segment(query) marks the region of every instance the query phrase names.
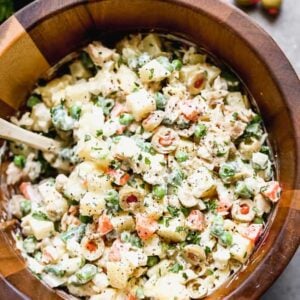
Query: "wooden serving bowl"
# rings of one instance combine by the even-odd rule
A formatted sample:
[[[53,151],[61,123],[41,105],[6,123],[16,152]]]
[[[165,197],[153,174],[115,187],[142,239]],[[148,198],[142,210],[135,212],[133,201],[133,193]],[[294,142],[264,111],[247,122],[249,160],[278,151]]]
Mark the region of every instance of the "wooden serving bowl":
[[[0,115],[5,118],[18,109],[36,81],[43,73],[67,54],[77,49],[100,34],[107,33],[112,36],[118,32],[154,29],[160,31],[175,33],[180,33],[225,61],[238,73],[256,100],[263,116],[276,157],[278,172],[278,178],[283,188],[282,197],[269,220],[267,232],[246,267],[206,299],[257,299],[283,271],[299,245],[300,233],[300,201],[299,197],[300,169],[300,145],[299,141],[300,131],[300,86],[298,78],[284,55],[271,38],[245,15],[234,8],[217,0],[99,0],[94,1],[78,0],[53,1],[41,0],[33,3],[14,15],[0,27]],[[0,299],[61,299],[62,295],[46,287],[27,270],[23,260],[15,249],[10,228],[0,231]],[[3,187],[2,181],[1,217],[5,218],[5,212],[7,191]]]

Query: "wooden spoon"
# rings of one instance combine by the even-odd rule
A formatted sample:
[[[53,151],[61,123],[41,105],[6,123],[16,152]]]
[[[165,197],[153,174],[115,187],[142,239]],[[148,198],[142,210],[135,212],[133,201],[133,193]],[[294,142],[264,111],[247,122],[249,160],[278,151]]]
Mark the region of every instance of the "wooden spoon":
[[[44,152],[50,152],[58,154],[62,147],[61,143],[50,138],[45,137],[36,133],[26,130],[7,121],[1,118],[0,119],[0,138],[6,139],[12,141],[16,141],[27,145],[35,149],[40,150]]]

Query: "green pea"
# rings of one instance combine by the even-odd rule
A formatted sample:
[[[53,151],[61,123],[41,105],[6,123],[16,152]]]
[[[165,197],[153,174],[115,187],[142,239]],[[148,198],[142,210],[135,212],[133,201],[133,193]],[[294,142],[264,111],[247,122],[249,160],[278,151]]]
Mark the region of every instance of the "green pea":
[[[154,185],[152,192],[155,198],[161,199],[166,195],[167,191],[166,187],[157,185],[155,187]]]
[[[251,198],[253,196],[253,192],[249,189],[245,183],[241,181],[239,181],[236,186],[235,189],[235,194],[243,198]]]
[[[61,266],[57,265],[47,265],[44,269],[45,272],[47,273],[51,273],[56,276],[59,277],[63,277],[65,275],[66,271],[61,268]]]
[[[181,60],[177,59],[173,60],[171,64],[172,64],[173,68],[178,71],[182,68],[183,65]]]
[[[226,183],[230,183],[232,179],[235,175],[236,173],[236,169],[234,165],[229,163],[223,163],[219,171],[219,176],[221,177],[222,181]]]
[[[203,124],[198,124],[195,129],[194,135],[197,140],[198,138],[198,140],[205,136],[207,133],[207,127]]]
[[[255,217],[253,221],[254,224],[263,224],[264,223],[264,219],[261,217]]]
[[[26,160],[24,156],[22,155],[17,155],[15,156],[13,161],[15,165],[19,168],[24,168],[26,163]]]
[[[223,236],[224,231],[223,224],[224,226],[224,221],[222,217],[218,215],[213,219],[213,221],[210,231],[211,235],[215,236],[216,237],[221,237],[222,234]]]
[[[71,229],[65,232],[63,232],[60,234],[60,238],[65,242],[70,239],[75,237],[77,241],[80,241],[85,233],[86,224],[82,224],[77,227]]]
[[[81,107],[77,105],[73,105],[69,110],[69,112],[72,118],[76,120],[79,120],[81,113]]]
[[[158,92],[155,94],[156,108],[159,110],[164,110],[166,106],[167,100],[166,98],[162,93]]]
[[[176,160],[179,162],[183,162],[187,160],[188,158],[188,156],[186,152],[180,151],[176,153],[175,156]]]
[[[119,120],[120,124],[127,126],[131,124],[132,123],[134,119],[132,115],[127,113],[122,114],[119,118]]]
[[[155,265],[159,262],[159,257],[157,256],[148,256],[147,262],[147,266],[150,267],[154,266]]]
[[[41,102],[41,99],[36,95],[31,95],[28,99],[26,104],[28,108],[32,108],[37,104]]]
[[[220,240],[223,245],[227,246],[231,246],[232,244],[232,236],[229,232],[225,231],[220,235]]]
[[[24,216],[30,213],[31,211],[31,201],[29,200],[23,200],[22,202],[21,200],[20,206],[23,216]]]
[[[37,241],[35,237],[34,236],[30,236],[26,238],[23,242],[23,247],[26,252],[27,253],[31,254],[35,252],[37,244]]]
[[[75,274],[78,280],[81,284],[84,284],[93,279],[97,273],[97,268],[95,265],[91,264],[86,264],[78,271]]]

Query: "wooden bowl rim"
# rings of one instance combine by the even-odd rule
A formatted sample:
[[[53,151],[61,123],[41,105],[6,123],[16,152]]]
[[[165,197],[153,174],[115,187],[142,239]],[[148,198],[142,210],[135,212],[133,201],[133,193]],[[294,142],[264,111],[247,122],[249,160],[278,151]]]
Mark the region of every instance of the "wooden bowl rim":
[[[260,295],[265,292],[281,273],[290,261],[298,247],[300,242],[300,236],[293,236],[293,232],[284,229],[296,226],[300,221],[300,212],[299,202],[297,199],[300,180],[300,166],[299,162],[300,144],[300,128],[296,126],[297,122],[298,111],[297,107],[299,104],[295,102],[294,95],[297,92],[300,96],[300,82],[295,72],[282,51],[272,38],[258,25],[247,15],[233,6],[217,0],[206,1],[204,7],[200,5],[205,1],[191,0],[145,0],[143,1],[164,2],[171,3],[175,5],[188,8],[206,15],[217,22],[219,19],[217,14],[214,10],[215,7],[229,9],[242,19],[244,24],[250,26],[265,39],[265,43],[269,46],[267,52],[264,47],[260,48],[249,41],[250,33],[242,28],[236,28],[233,20],[229,18],[222,20],[224,26],[243,41],[256,55],[260,57],[274,82],[275,82],[289,112],[290,117],[292,121],[295,140],[296,158],[294,189],[291,194],[292,200],[291,207],[288,208],[288,214],[283,226],[276,239],[272,249],[269,253],[265,255],[260,264],[249,277],[250,278],[261,272],[268,272],[268,278],[258,287]],[[22,24],[28,32],[44,20],[50,18],[54,15],[77,6],[101,0],[87,1],[89,0],[68,0],[47,5],[48,0],[38,0],[28,5],[14,15],[19,20],[24,20]],[[291,241],[292,239],[293,243],[291,247],[286,247],[283,254],[277,262],[277,271],[273,272],[271,265],[265,263],[279,256],[276,250],[279,246]],[[286,65],[285,74],[289,74],[285,78],[285,82],[282,82],[282,78],[275,62],[267,59],[271,51],[275,54],[278,60],[284,61]],[[234,297],[235,292],[244,290],[247,280],[245,280],[237,289],[229,294],[226,298]],[[1,30],[12,17],[0,26],[0,36]],[[2,45],[4,54],[5,49],[9,49],[10,45]],[[116,0],[102,0],[104,2],[110,2]],[[31,18],[27,18],[29,10]],[[42,9],[45,5],[49,10]],[[288,89],[293,89],[293,95]]]

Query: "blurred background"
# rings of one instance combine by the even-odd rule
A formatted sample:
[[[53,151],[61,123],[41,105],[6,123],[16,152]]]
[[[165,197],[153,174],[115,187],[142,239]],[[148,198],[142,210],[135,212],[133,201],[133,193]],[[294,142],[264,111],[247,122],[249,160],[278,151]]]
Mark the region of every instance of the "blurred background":
[[[300,75],[300,0],[282,0],[282,6],[280,12],[276,15],[269,15],[260,5],[250,6],[238,6],[241,9],[265,29],[270,34],[283,50],[298,74]],[[264,300],[300,300],[300,249],[298,251],[286,269],[280,277],[261,299]],[[31,2],[30,0],[0,0],[0,24],[15,11],[21,8]],[[222,0],[233,6],[236,1],[234,0]],[[237,2],[250,2],[256,0],[237,0]],[[279,1],[270,0],[275,3]]]

